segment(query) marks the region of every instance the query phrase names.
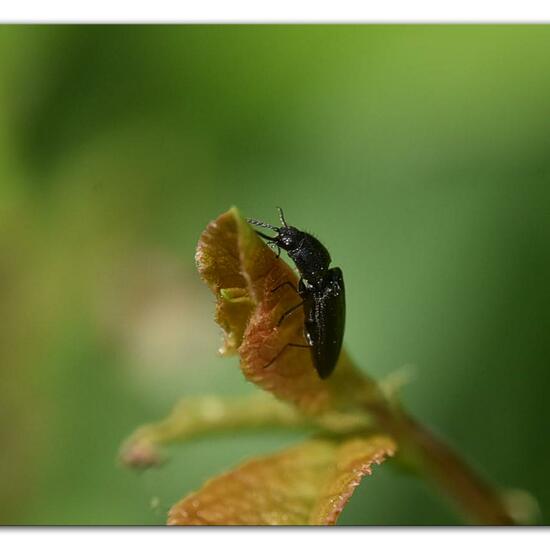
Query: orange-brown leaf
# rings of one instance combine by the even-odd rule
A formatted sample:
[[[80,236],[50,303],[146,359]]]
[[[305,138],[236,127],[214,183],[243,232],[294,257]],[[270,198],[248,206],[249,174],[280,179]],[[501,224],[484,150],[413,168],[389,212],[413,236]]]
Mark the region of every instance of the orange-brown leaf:
[[[297,277],[293,270],[270,250],[234,207],[207,226],[199,241],[196,257],[199,272],[217,297],[216,319],[225,332],[224,354],[238,351],[241,358],[241,368],[247,379],[269,391],[279,398],[292,402],[307,413],[315,413],[340,406],[349,407],[359,395],[364,396],[365,391],[376,391],[374,383],[356,370],[343,352],[333,375],[323,382],[314,370],[309,350],[289,347],[269,367],[265,368],[287,343],[305,343],[303,332],[303,313],[300,309],[287,318],[281,326],[276,326],[282,314],[301,300],[287,284],[274,293],[274,288],[287,281],[297,284]]]
[[[343,442],[325,439],[315,439],[276,454],[247,462],[234,470],[207,482],[201,490],[186,497],[170,509],[168,525],[334,525],[361,478],[371,473],[371,465],[380,463],[395,452],[395,444],[386,436],[355,437]]]

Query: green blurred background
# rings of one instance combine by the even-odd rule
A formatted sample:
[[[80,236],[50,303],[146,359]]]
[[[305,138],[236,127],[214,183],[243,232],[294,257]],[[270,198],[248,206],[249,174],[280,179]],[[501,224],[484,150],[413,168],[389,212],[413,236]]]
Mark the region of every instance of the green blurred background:
[[[193,442],[173,450],[171,461],[162,469],[139,474],[123,470],[115,463],[119,443],[138,425],[164,416],[179,397],[208,393],[239,395],[257,390],[241,378],[236,359],[218,359],[219,332],[213,321],[213,299],[194,269],[194,246],[206,223],[235,204],[245,215],[276,222],[275,206],[284,206],[287,220],[320,236],[345,274],[348,296],[347,347],[358,363],[379,379],[411,363],[417,376],[402,392],[406,407],[444,436],[498,486],[529,490],[540,502],[540,523],[550,523],[549,451],[550,321],[550,26],[263,26],[57,26],[0,27],[0,524],[163,524],[167,507],[210,477],[251,456],[280,449],[304,436],[297,434],[240,435]],[[363,483],[340,519],[341,524],[460,524],[445,501],[422,482],[385,466]]]

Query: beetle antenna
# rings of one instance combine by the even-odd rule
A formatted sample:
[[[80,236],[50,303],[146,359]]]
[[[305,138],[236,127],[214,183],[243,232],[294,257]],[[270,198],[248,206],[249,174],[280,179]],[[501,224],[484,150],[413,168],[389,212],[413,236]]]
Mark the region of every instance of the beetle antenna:
[[[268,228],[273,230],[277,232],[279,228],[270,224],[256,220],[248,218],[247,217],[247,221],[252,224],[258,226]]]
[[[288,226],[284,217],[283,211],[281,207],[277,207],[278,211],[279,211],[279,215],[280,219],[281,222],[284,227],[288,227]]]
[[[268,244],[270,244],[270,242],[278,240],[276,238],[269,236],[261,232],[256,230],[255,232],[260,236],[264,238],[269,241]]]

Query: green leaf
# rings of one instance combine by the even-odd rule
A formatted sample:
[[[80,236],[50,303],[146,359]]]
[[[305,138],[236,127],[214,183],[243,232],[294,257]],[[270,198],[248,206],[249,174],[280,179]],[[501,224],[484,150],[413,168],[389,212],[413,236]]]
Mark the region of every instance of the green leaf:
[[[366,415],[330,411],[314,416],[305,415],[293,406],[276,399],[271,395],[261,391],[249,396],[236,397],[206,396],[182,399],[167,417],[157,422],[144,425],[135,430],[121,446],[119,460],[124,466],[136,469],[144,469],[161,465],[164,461],[166,447],[177,442],[182,442],[197,438],[225,433],[235,433],[239,431],[270,430],[278,429],[310,431],[314,429],[320,432],[340,436],[373,432],[372,424]]]
[[[257,393],[248,397],[231,398],[216,396],[206,396],[182,399],[174,408],[170,415],[158,422],[145,425],[137,429],[122,445],[119,458],[124,466],[141,469],[158,466],[163,462],[163,447],[176,442],[181,442],[207,435],[228,432],[234,433],[239,430],[293,429],[311,427],[311,421],[292,407],[275,399],[271,395]],[[329,427],[333,425],[345,427],[351,423],[352,429],[357,423],[357,419],[343,419],[328,417],[325,422]]]

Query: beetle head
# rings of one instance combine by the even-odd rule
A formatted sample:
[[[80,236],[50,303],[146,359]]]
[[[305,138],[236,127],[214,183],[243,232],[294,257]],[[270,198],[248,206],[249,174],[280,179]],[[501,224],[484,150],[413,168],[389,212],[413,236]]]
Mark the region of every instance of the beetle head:
[[[278,227],[262,222],[256,220],[248,219],[249,223],[270,229],[278,234],[274,237],[270,236],[258,231],[255,232],[265,239],[269,245],[276,247],[279,255],[281,249],[285,250],[293,261],[302,278],[306,280],[310,286],[322,286],[325,274],[329,267],[331,260],[328,250],[313,236],[292,226],[288,226],[285,220],[281,208],[278,208],[282,226]]]
[[[279,215],[281,223],[281,228],[267,223],[252,219],[247,219],[248,222],[254,225],[267,228],[274,231],[278,234],[274,237],[267,235],[259,231],[256,231],[258,234],[269,242],[287,251],[291,251],[299,247],[302,242],[304,237],[304,233],[295,227],[289,226],[286,222],[282,209],[278,206]]]

